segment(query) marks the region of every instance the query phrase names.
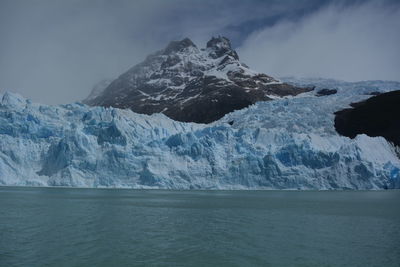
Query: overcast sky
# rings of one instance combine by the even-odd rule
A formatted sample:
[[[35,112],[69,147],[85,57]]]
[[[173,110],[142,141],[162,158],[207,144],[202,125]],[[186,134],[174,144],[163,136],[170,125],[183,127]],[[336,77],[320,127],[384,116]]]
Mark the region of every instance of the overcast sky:
[[[13,91],[39,102],[52,104],[73,102],[85,98],[96,83],[106,78],[115,78],[153,52],[166,46],[169,41],[189,37],[202,48],[213,35],[224,35],[231,39],[242,61],[254,69],[276,76],[306,76],[334,78],[351,81],[380,79],[385,80],[400,80],[400,1],[289,0],[285,1],[273,0],[88,0],[0,0],[0,89]]]

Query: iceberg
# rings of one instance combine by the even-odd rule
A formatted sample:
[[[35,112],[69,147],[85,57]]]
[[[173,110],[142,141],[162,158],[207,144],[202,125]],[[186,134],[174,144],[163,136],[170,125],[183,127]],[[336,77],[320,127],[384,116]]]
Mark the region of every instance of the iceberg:
[[[0,96],[0,185],[15,186],[56,186],[114,188],[214,189],[315,189],[319,190],[342,189],[377,189],[400,188],[400,162],[394,146],[383,138],[360,135],[353,139],[339,135],[334,129],[334,112],[369,97],[367,93],[400,90],[400,83],[377,81],[351,83],[328,80],[298,80],[287,77],[287,81],[300,85],[313,83],[322,88],[327,86],[339,90],[336,94],[316,98],[312,91],[289,98],[257,103],[247,108],[230,113],[212,124],[185,123],[174,121],[162,114],[144,115],[116,108],[90,107],[81,103],[53,106],[34,103],[16,94],[7,92]]]

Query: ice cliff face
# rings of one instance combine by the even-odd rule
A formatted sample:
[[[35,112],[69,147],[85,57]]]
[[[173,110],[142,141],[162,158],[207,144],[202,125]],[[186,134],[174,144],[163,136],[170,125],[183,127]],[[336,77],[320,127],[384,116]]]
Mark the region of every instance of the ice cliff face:
[[[153,188],[194,189],[371,189],[400,188],[400,162],[396,155],[394,147],[383,138],[360,135],[353,139],[339,136],[334,129],[334,112],[369,97],[365,94],[377,91],[383,92],[400,89],[400,83],[380,82],[349,83],[319,80],[313,80],[319,88],[336,88],[338,93],[326,96],[316,97],[313,92],[303,94],[297,97],[257,103],[245,109],[228,114],[211,125],[175,122],[162,114],[144,115],[114,108],[92,107],[81,104],[54,106],[39,105],[14,94],[6,93],[0,97],[0,185],[7,185]],[[296,80],[300,84],[309,82]]]
[[[254,71],[240,61],[238,55],[231,47],[230,41],[225,37],[211,38],[206,48],[200,49],[188,38],[178,41],[171,42],[166,48],[147,57],[145,61],[133,67],[108,85],[105,89],[100,91],[95,89],[84,102],[90,105],[123,108],[128,108],[138,113],[145,114],[162,113],[175,120],[187,122],[208,123],[216,120],[228,113],[248,106],[258,101],[265,101],[286,96],[293,96],[310,90],[310,88],[302,88],[284,83],[265,74]]]

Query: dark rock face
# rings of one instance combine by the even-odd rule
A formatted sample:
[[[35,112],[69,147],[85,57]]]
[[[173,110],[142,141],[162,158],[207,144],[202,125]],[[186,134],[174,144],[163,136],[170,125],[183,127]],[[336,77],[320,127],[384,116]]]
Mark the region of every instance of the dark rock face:
[[[205,49],[200,49],[188,38],[178,41],[171,42],[166,48],[147,57],[145,61],[133,67],[115,80],[99,94],[92,95],[83,101],[90,105],[110,106],[121,108],[129,108],[135,112],[147,114],[162,113],[175,120],[187,122],[207,123],[217,120],[226,114],[235,110],[244,108],[258,101],[266,101],[277,97],[292,96],[312,90],[314,88],[299,88],[279,81],[267,75],[253,71],[247,66],[239,61],[238,55],[232,48],[229,40],[224,37],[210,39]]]
[[[322,89],[318,91],[317,90],[316,96],[321,97],[319,96],[324,96],[336,94],[337,92],[337,90],[335,89]]]
[[[358,134],[366,134],[373,137],[377,136],[381,136],[400,147],[400,91],[391,91],[393,92],[384,93],[370,98],[362,102],[352,104],[353,108],[339,111],[335,113],[335,128],[339,134],[353,138]]]

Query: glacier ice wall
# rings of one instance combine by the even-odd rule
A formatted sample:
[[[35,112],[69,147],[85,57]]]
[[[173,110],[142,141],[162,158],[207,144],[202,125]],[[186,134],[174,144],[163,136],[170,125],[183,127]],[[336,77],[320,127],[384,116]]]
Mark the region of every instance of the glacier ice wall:
[[[314,97],[310,92],[294,98],[260,102],[245,109],[231,113],[215,123],[209,125],[176,122],[161,114],[149,116],[113,108],[91,107],[78,103],[58,106],[50,106],[33,103],[16,94],[6,93],[0,96],[0,185],[153,188],[196,189],[369,189],[400,188],[400,160],[396,157],[395,148],[383,138],[360,135],[353,139],[340,136],[333,130],[334,111],[347,107],[350,103],[369,98],[364,94],[373,91],[400,90],[400,83],[375,82],[345,83],[329,81],[339,89],[337,94],[324,97]]]

